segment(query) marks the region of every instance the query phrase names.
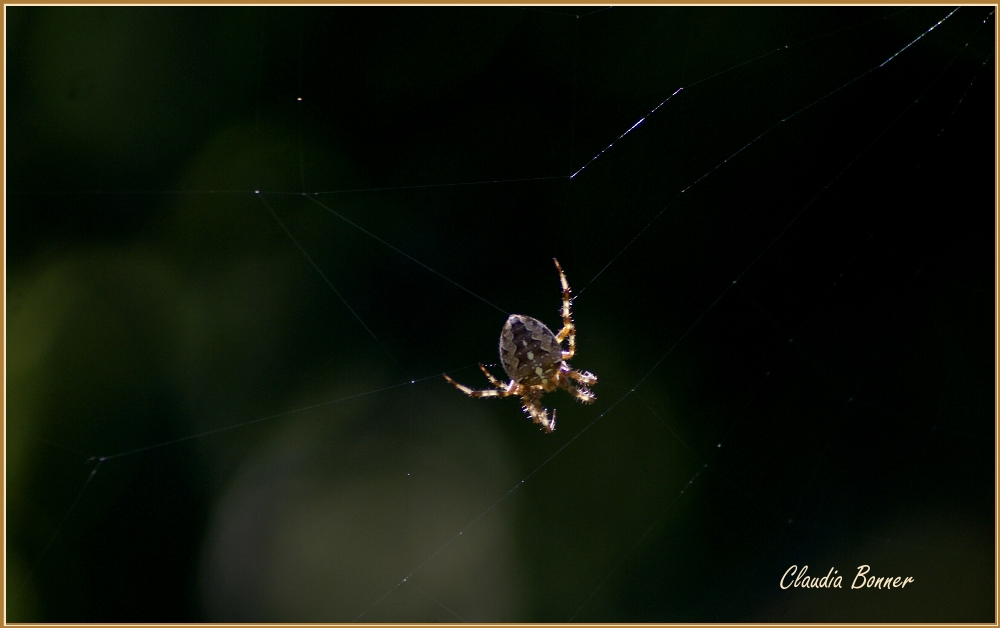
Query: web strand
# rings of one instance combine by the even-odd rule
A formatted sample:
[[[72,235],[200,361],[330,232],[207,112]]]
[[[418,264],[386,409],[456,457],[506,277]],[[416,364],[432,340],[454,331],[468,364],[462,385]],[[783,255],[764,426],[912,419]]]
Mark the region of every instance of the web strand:
[[[398,359],[388,349],[337,289],[326,275],[319,267],[297,239],[278,216],[271,206],[261,194],[257,194],[257,197],[309,264],[348,310],[361,326],[372,338],[390,359],[403,373],[407,373],[406,369]]]
[[[331,214],[398,254],[441,278],[502,313],[506,315],[507,311],[484,298],[439,272],[375,235],[331,208],[315,199],[312,195],[303,195],[309,200]]]
[[[959,10],[956,8],[887,59],[882,63],[857,76],[838,87],[797,110],[783,117],[741,147],[729,156],[704,173],[683,189],[669,202],[629,241],[598,272],[591,280],[578,291],[577,296],[579,296],[628,250],[672,205],[680,196],[693,188],[710,175],[724,166],[784,123],[794,118],[881,68],[937,27]],[[684,88],[680,88],[666,100],[670,99]],[[786,227],[786,231],[795,221],[794,218]],[[606,148],[590,161],[602,155]],[[644,116],[633,128],[645,119]],[[833,179],[839,178],[843,171]]]

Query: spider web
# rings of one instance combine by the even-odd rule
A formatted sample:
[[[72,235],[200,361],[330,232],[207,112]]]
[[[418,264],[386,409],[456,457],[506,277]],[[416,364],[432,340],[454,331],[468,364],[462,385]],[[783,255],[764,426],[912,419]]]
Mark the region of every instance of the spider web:
[[[337,8],[8,8],[7,381],[7,620],[12,621],[994,621],[994,446],[992,389],[995,14],[983,7]],[[470,387],[487,387],[476,363],[495,363],[497,335],[508,313],[525,313],[558,328],[559,284],[551,258],[558,257],[573,289],[578,351],[571,365],[599,376],[592,407],[556,391],[542,400],[560,413],[557,432],[546,436],[527,421],[515,400],[469,400],[442,380],[443,371]],[[790,566],[843,576],[842,589],[780,588]],[[859,564],[875,576],[913,576],[905,589],[851,589]]]

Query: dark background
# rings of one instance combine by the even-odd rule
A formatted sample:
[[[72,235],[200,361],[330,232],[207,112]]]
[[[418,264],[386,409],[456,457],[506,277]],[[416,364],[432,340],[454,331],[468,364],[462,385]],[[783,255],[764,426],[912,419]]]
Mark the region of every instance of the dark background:
[[[253,621],[643,621],[994,622],[994,15],[989,7],[952,8],[37,8],[7,7],[7,620],[56,622]],[[572,365],[598,375],[597,403],[585,408],[560,391],[543,399],[560,413],[555,434],[540,433],[512,400],[469,400],[439,378],[444,371],[471,387],[487,386],[475,363],[496,361],[496,337],[508,312],[559,322],[555,255],[574,289],[579,352]],[[780,589],[780,578],[791,565],[843,575],[843,589]],[[863,563],[877,576],[913,576],[905,590],[850,590]],[[573,179],[571,175],[680,87],[685,88]]]

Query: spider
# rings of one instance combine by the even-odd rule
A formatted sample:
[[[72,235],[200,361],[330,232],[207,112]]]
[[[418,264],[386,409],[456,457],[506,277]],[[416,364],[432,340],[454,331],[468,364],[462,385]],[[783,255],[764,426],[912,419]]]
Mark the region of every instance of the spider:
[[[588,372],[573,370],[567,363],[575,354],[575,330],[570,311],[570,289],[564,273],[557,260],[553,259],[560,276],[562,291],[561,313],[564,327],[556,335],[542,322],[532,317],[516,314],[511,314],[503,326],[499,342],[499,352],[501,363],[510,380],[507,384],[500,383],[482,363],[478,365],[495,389],[475,390],[458,383],[445,373],[444,378],[462,392],[471,397],[505,397],[517,395],[521,397],[524,410],[532,420],[548,433],[555,431],[556,413],[554,409],[550,420],[547,410],[540,406],[542,394],[562,388],[584,403],[592,403],[596,397],[587,387],[597,383],[597,377]],[[562,348],[562,341],[568,341],[568,351]]]

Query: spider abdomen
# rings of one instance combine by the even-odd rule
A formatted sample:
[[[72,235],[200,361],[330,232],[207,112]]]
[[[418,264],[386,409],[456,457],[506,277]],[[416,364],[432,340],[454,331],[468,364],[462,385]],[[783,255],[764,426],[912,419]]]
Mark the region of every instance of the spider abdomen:
[[[554,388],[556,379],[562,360],[562,349],[552,331],[542,322],[534,318],[522,315],[514,314],[507,319],[500,336],[499,349],[501,363],[508,376],[518,384],[532,386],[541,386],[546,389]]]

